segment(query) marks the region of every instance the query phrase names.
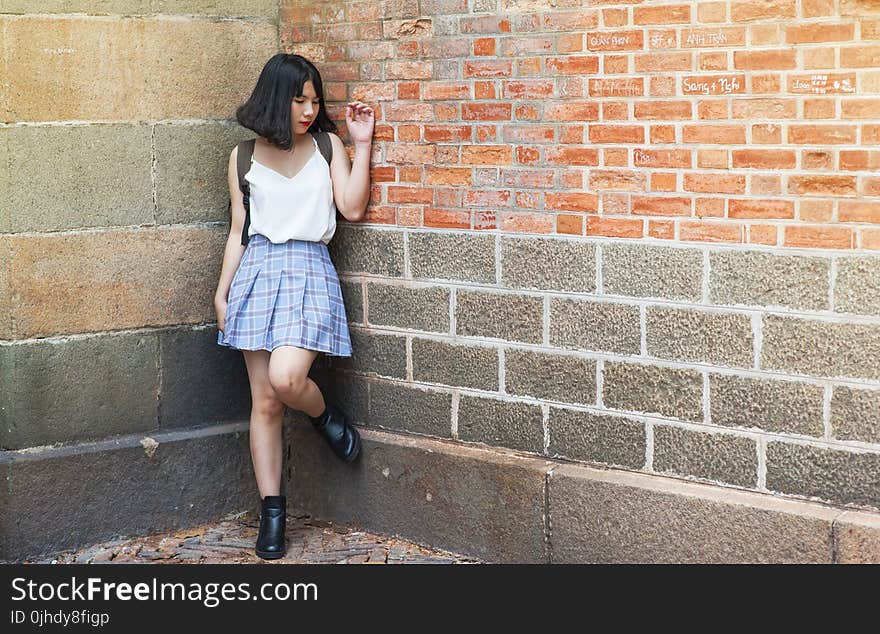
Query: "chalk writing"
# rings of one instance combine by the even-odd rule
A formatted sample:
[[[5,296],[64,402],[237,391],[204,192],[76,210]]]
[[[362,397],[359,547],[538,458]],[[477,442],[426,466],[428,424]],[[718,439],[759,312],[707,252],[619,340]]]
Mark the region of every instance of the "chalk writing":
[[[744,75],[737,75],[735,76],[719,76],[685,77],[682,80],[682,91],[684,95],[700,94],[705,95],[736,94],[744,92],[745,84],[745,79]]]
[[[791,92],[805,94],[817,94],[821,95],[830,94],[855,93],[855,74],[838,74],[834,75],[824,74],[815,74],[790,77],[789,90]]]
[[[44,48],[43,51],[48,54],[53,55],[58,55],[67,54],[75,52],[74,48],[63,47],[61,48]]]

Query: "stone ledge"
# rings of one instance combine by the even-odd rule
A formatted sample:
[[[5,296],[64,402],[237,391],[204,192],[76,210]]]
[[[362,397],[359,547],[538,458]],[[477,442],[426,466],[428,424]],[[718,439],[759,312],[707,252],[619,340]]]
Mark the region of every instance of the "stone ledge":
[[[260,501],[250,463],[248,423],[244,422],[145,435],[139,434],[94,443],[0,452],[0,474],[3,484],[0,496],[0,560],[15,561],[90,544],[121,536],[130,536],[193,526],[220,518],[229,513],[253,509]]]
[[[287,428],[289,449],[288,496],[302,512],[497,562],[534,563],[622,563],[859,562],[880,560],[880,515],[670,478],[543,459],[506,450],[359,428],[363,442],[362,456],[352,465],[342,464],[306,425],[294,424]]]

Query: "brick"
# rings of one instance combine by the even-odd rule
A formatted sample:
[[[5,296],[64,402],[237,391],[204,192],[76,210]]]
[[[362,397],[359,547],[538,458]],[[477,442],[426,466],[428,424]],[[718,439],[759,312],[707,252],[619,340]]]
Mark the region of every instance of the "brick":
[[[690,22],[691,18],[691,9],[689,5],[664,5],[656,7],[635,7],[633,10],[633,24],[638,25],[667,24],[682,24]]]
[[[368,374],[373,373],[382,376],[402,379],[406,378],[406,344],[404,336],[373,333],[365,330],[350,328],[350,335],[353,353],[351,357],[334,357],[330,359],[334,368],[349,369]]]
[[[692,154],[691,150],[656,150],[636,148],[633,152],[633,163],[635,167],[668,168],[690,168],[692,165]]]
[[[757,218],[766,219],[794,219],[794,205],[792,201],[778,200],[730,199],[728,215],[729,218],[738,218],[753,219]]]
[[[880,509],[880,483],[875,476],[880,468],[880,453],[859,453],[778,442],[767,442],[767,468],[766,485],[769,490],[791,495],[798,495],[818,498],[840,504],[856,504]]]
[[[834,311],[870,315],[880,314],[880,259],[873,257],[846,257],[837,259],[837,268],[834,299]]]
[[[692,203],[691,198],[647,196],[633,196],[631,200],[631,213],[641,215],[680,216],[691,216]],[[675,191],[677,178],[675,174],[667,175],[663,181],[655,171],[652,175],[652,189],[659,189],[663,191]],[[658,187],[661,182],[662,186]]]
[[[725,223],[697,220],[699,221],[686,221],[682,220],[679,229],[680,234],[679,239],[683,241],[716,242],[722,242],[739,243],[743,241],[744,235],[742,226]]]
[[[794,256],[756,251],[719,251],[710,253],[710,301],[715,304],[762,306],[774,306],[807,310],[828,310],[828,298],[830,281],[830,258]]]
[[[609,125],[589,125],[589,140],[593,143],[644,143],[645,139],[645,131],[643,126]]]
[[[773,150],[747,149],[745,150],[734,150],[731,152],[733,168],[748,169],[764,169],[768,170],[785,169],[793,169],[796,165],[796,153],[791,150]]]
[[[4,395],[4,405],[0,410],[0,447],[6,451],[56,443],[98,440],[114,436],[156,430],[158,426],[156,394],[159,386],[157,337],[151,334],[123,334],[0,346],[0,390]]]
[[[176,228],[155,230],[115,231],[11,238],[8,284],[13,296],[12,310],[15,317],[15,336],[19,338],[49,335],[212,321],[215,317],[212,298],[217,282],[226,235],[216,228]]]
[[[844,386],[833,386],[830,410],[831,436],[836,439],[861,441],[871,443],[880,443],[880,391],[869,389],[861,389]]]
[[[624,417],[597,414],[551,407],[549,419],[550,445],[548,451],[551,456],[604,464],[633,469],[641,469],[645,462],[646,433],[644,424],[640,421]]]
[[[421,389],[406,384],[379,382],[370,382],[369,419],[372,424],[390,429],[447,438],[451,437],[452,394]]]
[[[607,190],[632,191],[646,191],[646,179],[644,171],[622,170],[590,170],[589,183],[590,189],[602,191]]]
[[[0,213],[0,232],[53,231],[91,227],[152,224],[153,210],[150,174],[150,127],[140,125],[77,125],[73,126],[29,126],[0,129],[0,152],[14,169],[3,169],[0,175],[4,211]],[[89,148],[89,151],[71,151],[71,148]],[[108,174],[113,174],[112,186],[108,186]]]
[[[733,144],[744,144],[746,139],[744,126],[740,125],[685,125],[683,128],[683,139],[685,143],[695,143],[718,144],[724,145]]]
[[[840,46],[840,68],[876,68],[880,59],[880,45],[862,45],[858,46]]]
[[[789,180],[789,193],[801,195],[830,196],[843,196],[856,193],[856,178],[852,176],[824,175],[822,176],[792,176]]]
[[[880,377],[880,328],[873,325],[829,322],[771,315],[764,315],[763,320],[763,339],[760,366],[766,369],[774,369],[815,376],[866,378],[876,380]]]
[[[587,48],[591,51],[623,51],[640,50],[644,48],[644,40],[643,31],[639,30],[630,30],[628,31],[604,32],[605,31],[590,32],[586,33]]]
[[[785,227],[784,246],[831,248],[847,249],[852,248],[853,233],[848,227],[825,226],[805,226],[791,225]]]
[[[460,345],[437,341],[414,338],[412,344],[413,380],[494,391],[498,391],[498,351],[494,348],[480,346]]]
[[[403,257],[403,234],[399,231],[368,229],[340,223],[328,248],[333,262],[339,272],[363,272],[392,277],[402,277],[404,268]]]
[[[832,523],[839,512],[804,503],[771,498],[767,495],[722,489],[718,487],[614,470],[598,470],[576,465],[563,465],[553,470],[550,487],[553,557],[554,563],[673,563],[830,562],[832,550]]]
[[[458,435],[460,440],[482,443],[537,453],[543,452],[543,418],[540,406],[469,396],[462,396],[459,403],[458,414]]]
[[[685,429],[661,425],[654,425],[654,470],[659,473],[673,473],[705,480],[747,487],[755,487],[757,479],[757,459],[756,440],[725,434],[708,434]]]
[[[659,307],[648,307],[647,312],[647,353],[654,357],[731,366],[751,367],[753,358],[751,323],[748,315]]]
[[[766,0],[760,3],[752,2],[748,0],[742,1],[735,1],[731,3],[731,20],[734,22],[743,22],[761,20],[770,20],[784,18],[796,18],[796,0]]]
[[[790,125],[788,131],[788,143],[819,145],[838,144],[856,144],[856,126],[836,125]]]
[[[509,287],[582,292],[591,293],[595,291],[595,248],[594,244],[559,239],[525,238],[502,236],[501,241],[501,284]]]
[[[235,145],[246,138],[253,138],[253,132],[237,125],[213,124],[185,125],[171,125],[161,124],[155,126],[154,132],[157,221],[162,224],[216,221],[229,221],[228,161],[230,152]],[[119,170],[118,163],[113,169]]]
[[[550,344],[557,347],[612,352],[623,354],[639,354],[640,348],[639,308],[635,306],[553,298],[550,302]]]
[[[703,381],[701,373],[695,370],[629,363],[605,361],[603,372],[603,385],[602,400],[605,407],[618,410],[639,412],[692,421],[701,421],[703,417],[702,395],[703,391]]]
[[[532,343],[542,342],[543,300],[537,297],[459,290],[456,294],[456,331],[457,335],[487,337]]]
[[[437,332],[449,333],[450,293],[449,289],[440,287],[404,286],[369,282],[367,286],[369,321],[370,325],[381,325]]]
[[[691,71],[693,66],[692,55],[690,52],[664,52],[662,53],[655,53],[635,54],[634,68],[637,73],[647,73],[665,71]],[[628,67],[622,67],[618,72],[628,72]],[[607,65],[608,56],[606,56],[606,72],[614,72],[608,70]]]
[[[506,393],[556,401],[586,404],[594,404],[596,397],[596,361],[569,355],[561,355],[515,349],[505,350],[505,389]]]
[[[692,118],[692,109],[690,101],[663,101],[645,102],[639,101],[635,103],[634,114],[636,119],[667,120],[685,120]]]
[[[593,212],[598,212],[599,204],[599,200],[597,195],[588,193],[572,192],[548,192],[544,195],[545,209],[560,211]]]
[[[495,241],[493,237],[438,232],[424,233],[409,234],[409,254],[412,277],[417,278],[433,278],[480,282],[485,283],[495,283]]]
[[[641,245],[613,244],[604,247],[602,253],[602,267],[603,289],[606,294],[698,301],[701,297],[702,273],[702,253],[695,249],[659,247]]]
[[[684,190],[690,192],[695,192],[719,194],[721,193],[730,194],[740,194],[745,193],[745,176],[736,174],[731,175],[710,173],[692,173],[684,173]]]
[[[190,20],[146,20],[134,18],[115,18],[104,20],[74,17],[26,17],[4,21],[4,38],[10,52],[7,63],[9,75],[17,77],[17,90],[9,96],[9,106],[18,121],[113,120],[158,120],[172,118],[227,118],[242,98],[241,86],[251,86],[267,59],[277,51],[277,25],[265,22]],[[192,42],[211,42],[212,46],[201,56],[191,55]],[[61,74],[44,70],[56,67],[61,59],[67,72]],[[59,99],[45,99],[46,94],[60,95]],[[214,69],[210,74],[202,71],[207,67]],[[178,81],[165,81],[169,77],[177,77]]]
[[[755,428],[770,432],[802,434],[821,438],[824,432],[823,419],[823,387],[806,383],[709,373],[709,399],[712,424],[746,428]]]

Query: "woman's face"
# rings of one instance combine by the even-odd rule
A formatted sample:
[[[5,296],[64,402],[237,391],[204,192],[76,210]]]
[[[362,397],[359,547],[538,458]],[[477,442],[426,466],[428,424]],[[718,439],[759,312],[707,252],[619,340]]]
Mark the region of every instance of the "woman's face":
[[[291,116],[293,124],[294,132],[301,134],[306,132],[317,116],[320,104],[317,94],[311,81],[306,81],[303,86],[302,95],[293,98]]]

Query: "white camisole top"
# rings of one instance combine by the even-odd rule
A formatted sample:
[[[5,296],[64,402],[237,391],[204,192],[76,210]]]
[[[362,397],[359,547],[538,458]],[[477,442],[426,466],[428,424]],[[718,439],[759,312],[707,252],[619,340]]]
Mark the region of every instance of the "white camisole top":
[[[261,234],[274,243],[282,243],[292,239],[329,243],[336,230],[336,209],[334,201],[329,166],[319,150],[315,138],[310,135],[315,146],[312,156],[293,178],[289,178],[251,158],[251,166],[245,176],[250,185],[250,223],[248,235]]]

